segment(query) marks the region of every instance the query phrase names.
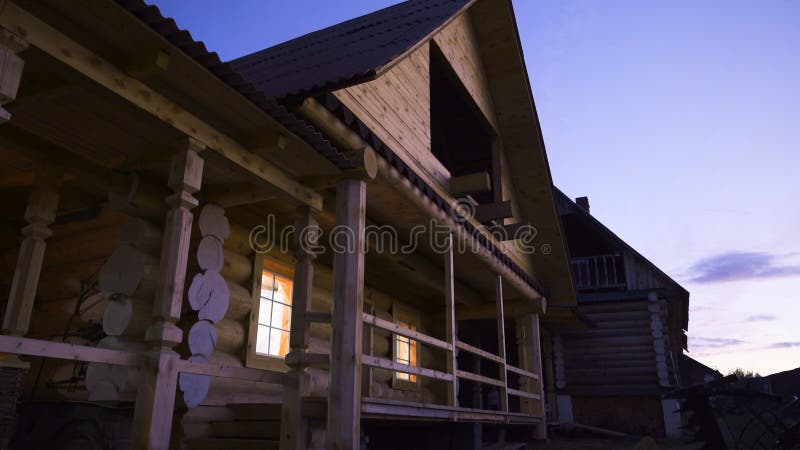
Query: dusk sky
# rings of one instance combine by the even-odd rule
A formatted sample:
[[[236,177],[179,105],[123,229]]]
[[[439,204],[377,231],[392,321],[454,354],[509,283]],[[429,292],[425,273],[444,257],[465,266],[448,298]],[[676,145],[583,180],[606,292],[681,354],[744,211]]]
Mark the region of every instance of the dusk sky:
[[[791,0],[726,1],[515,0],[515,9],[526,61],[555,184],[571,197],[589,195],[592,214],[691,292],[689,354],[723,372],[739,367],[767,374],[800,366],[800,100],[800,2]],[[226,61],[398,2],[389,0],[305,0],[285,1],[150,0]]]

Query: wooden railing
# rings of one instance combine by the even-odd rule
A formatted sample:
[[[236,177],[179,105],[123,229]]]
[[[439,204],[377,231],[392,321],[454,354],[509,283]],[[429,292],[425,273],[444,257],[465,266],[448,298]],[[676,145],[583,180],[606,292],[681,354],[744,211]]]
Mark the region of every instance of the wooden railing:
[[[624,274],[624,262],[621,254],[608,254],[602,255],[572,258],[572,269],[578,289],[596,289],[617,288],[626,286]]]
[[[362,353],[361,361],[364,366],[411,374],[422,377],[453,383],[459,378],[483,384],[494,386],[500,389],[506,400],[502,404],[507,405],[508,396],[514,396],[532,400],[541,401],[541,395],[508,387],[507,376],[500,379],[474,373],[460,369],[454,365],[452,371],[441,371],[423,367],[405,364],[389,359]],[[540,377],[535,373],[507,364],[505,358],[482,349],[453,338],[453,342],[448,342],[417,331],[402,327],[393,322],[379,318],[371,314],[364,312],[362,316],[362,322],[367,325],[415,340],[422,344],[451,353],[455,349],[461,350],[498,364],[504,367],[505,372],[528,378],[534,381],[530,386],[540,382]],[[455,402],[450,406],[457,406]]]

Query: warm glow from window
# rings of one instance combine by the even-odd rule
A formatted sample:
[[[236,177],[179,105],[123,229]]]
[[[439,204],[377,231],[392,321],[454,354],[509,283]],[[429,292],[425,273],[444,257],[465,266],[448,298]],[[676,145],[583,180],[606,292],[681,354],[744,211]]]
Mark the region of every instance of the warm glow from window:
[[[256,337],[256,354],[284,357],[289,352],[289,338],[291,318],[292,280],[281,276],[269,271],[263,271],[258,316],[258,327]]]
[[[414,366],[418,366],[417,357],[417,341],[404,336],[395,335],[395,361],[399,363]],[[397,372],[395,373],[396,379],[411,382],[417,382],[417,376],[412,374]],[[398,321],[397,323],[400,327],[412,330],[416,330],[416,326],[403,321]]]

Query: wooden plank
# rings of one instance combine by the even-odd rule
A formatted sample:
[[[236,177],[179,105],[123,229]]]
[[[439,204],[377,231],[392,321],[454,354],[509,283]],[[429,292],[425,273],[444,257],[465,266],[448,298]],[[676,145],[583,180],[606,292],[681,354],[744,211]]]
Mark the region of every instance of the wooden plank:
[[[505,388],[506,382],[504,381],[488,377],[481,375],[473,374],[473,373],[460,370],[456,370],[456,375],[457,377],[466,379],[478,382],[495,386]]]
[[[518,390],[510,388],[506,388],[509,395],[535,400],[541,400],[541,395],[537,394],[533,394],[528,392]]]
[[[308,205],[318,210],[322,210],[322,196],[288,176],[285,171],[248,151],[244,146],[133,77],[32,15],[13,3],[7,3],[0,14],[0,25],[23,35],[29,42],[51,56],[187,135],[196,139],[262,182],[277,189],[282,194],[299,203]]]
[[[502,201],[493,203],[479,204],[475,209],[475,218],[478,222],[483,223],[493,220],[499,220],[513,217],[512,205],[510,201]]]
[[[198,363],[186,360],[179,360],[177,368],[178,372],[205,375],[222,378],[230,378],[234,379],[275,384],[284,384],[285,380],[285,374],[244,367],[231,366],[209,362]]]
[[[437,348],[443,349],[451,352],[454,346],[444,341],[435,338],[417,331],[402,327],[394,323],[363,312],[362,317],[363,322],[375,327],[391,332],[395,334],[407,337]]]
[[[327,425],[327,445],[329,449],[356,450],[360,448],[360,432],[362,356],[362,321],[364,289],[364,246],[366,199],[366,183],[362,180],[352,179],[339,182],[336,195],[336,224],[345,237],[338,242],[346,241],[345,246],[334,253],[334,296],[332,318],[331,359]]]
[[[453,237],[452,233],[447,236],[447,250],[444,263],[445,269],[445,335],[447,342],[450,347],[448,351],[446,369],[448,374],[453,377],[453,382],[447,388],[447,404],[456,407],[458,404],[458,387],[455,381],[455,376],[457,369],[457,362],[455,346],[458,341],[457,336],[457,323],[455,315],[455,294],[454,289],[455,278],[453,252]]]
[[[435,370],[424,368],[417,366],[413,366],[400,363],[387,359],[364,354],[361,356],[362,364],[372,367],[380,368],[399,372],[408,373],[428,378],[451,382],[453,381],[453,375]]]
[[[455,346],[459,349],[466,351],[497,363],[503,363],[504,359],[499,356],[486,351],[481,349],[477,347],[472,346],[461,341],[457,341]]]
[[[504,308],[503,303],[503,283],[501,275],[495,275],[495,293],[497,312],[497,324],[498,356],[503,360],[500,363],[500,378],[502,385],[500,392],[501,411],[508,412],[507,378],[506,359],[505,324]]]
[[[141,362],[141,355],[132,352],[92,347],[51,341],[4,335],[0,335],[0,353],[22,355],[78,361],[102,363],[132,367],[138,367]]]
[[[511,365],[506,364],[506,370],[513,373],[526,377],[533,380],[538,380],[541,378],[536,373],[530,372]]]

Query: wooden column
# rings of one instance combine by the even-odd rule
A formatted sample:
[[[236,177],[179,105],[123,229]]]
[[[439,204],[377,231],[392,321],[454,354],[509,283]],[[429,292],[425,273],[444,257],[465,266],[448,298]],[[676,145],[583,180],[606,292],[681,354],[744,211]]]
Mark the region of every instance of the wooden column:
[[[457,325],[455,314],[455,300],[454,283],[455,279],[453,255],[453,236],[451,233],[447,238],[447,250],[445,254],[445,317],[446,321],[445,328],[445,335],[446,341],[452,345],[452,350],[447,353],[447,373],[453,375],[453,380],[448,387],[447,394],[448,405],[453,406],[458,406],[458,379],[456,375],[457,365],[456,355]]]
[[[166,217],[153,313],[156,322],[147,329],[145,339],[154,346],[146,355],[136,399],[132,437],[132,449],[168,449],[177,384],[177,363],[180,357],[172,348],[182,341],[182,330],[174,323],[180,319],[193,218],[191,211],[199,202],[191,195],[200,189],[203,167],[203,161],[198,154],[204,147],[199,142],[189,139],[185,148],[173,157],[167,186],[174,192],[165,200],[169,208]]]
[[[30,195],[24,217],[28,224],[22,230],[23,239],[21,245],[3,322],[2,333],[11,335],[24,336],[28,330],[46,247],[46,240],[52,233],[48,226],[54,222],[59,201],[59,190],[62,178],[61,168],[45,165],[38,168],[36,186]]]
[[[327,450],[360,450],[361,382],[362,324],[364,277],[364,247],[366,192],[366,182],[359,179],[346,179],[337,183],[336,208],[336,222],[339,235],[338,244],[348,248],[334,250],[334,296],[332,316],[332,325],[330,379],[327,418]]]
[[[309,329],[310,323],[307,319],[307,313],[311,312],[315,254],[308,250],[316,243],[316,235],[305,231],[317,226],[313,210],[305,205],[297,208],[295,225],[296,251],[297,262],[295,266],[293,284],[290,341],[290,355],[287,355],[286,361],[290,368],[284,384],[281,425],[280,450],[304,450],[307,446],[308,424],[302,413],[303,398],[309,394],[307,364],[302,357],[309,345],[310,338]]]
[[[24,66],[24,61],[16,54],[28,48],[28,42],[16,34],[4,28],[0,29],[0,105],[4,105],[14,100],[17,94]],[[11,114],[4,108],[0,106],[0,125],[11,119]]]
[[[540,330],[542,337],[543,374],[542,383],[543,381],[546,398],[545,403],[550,407],[547,415],[549,420],[555,421],[558,416],[555,386],[554,381],[554,365],[552,349],[552,343],[549,331],[546,329]]]
[[[541,422],[536,424],[536,439],[546,439],[546,424],[544,403],[542,357],[539,318],[536,314],[527,314],[517,319],[517,331],[520,367],[539,376],[538,381],[525,377],[521,377],[521,390],[538,395],[540,400],[520,398],[522,412],[541,418]]]
[[[504,386],[500,390],[500,407],[502,412],[508,412],[508,406],[507,384],[506,355],[505,332],[505,321],[503,299],[503,292],[502,277],[496,274],[495,281],[495,291],[497,315],[497,328],[498,350],[498,356],[503,359],[503,363],[499,363],[500,373],[499,381],[502,381]]]

